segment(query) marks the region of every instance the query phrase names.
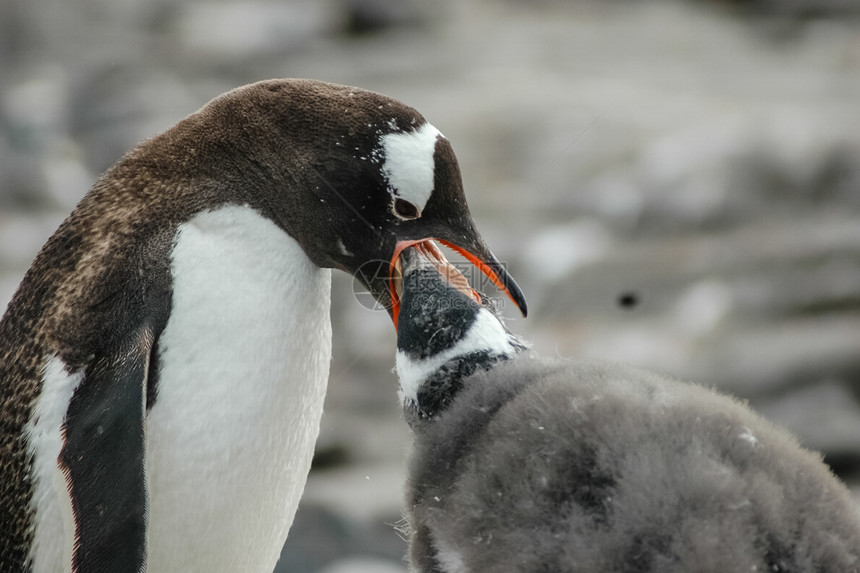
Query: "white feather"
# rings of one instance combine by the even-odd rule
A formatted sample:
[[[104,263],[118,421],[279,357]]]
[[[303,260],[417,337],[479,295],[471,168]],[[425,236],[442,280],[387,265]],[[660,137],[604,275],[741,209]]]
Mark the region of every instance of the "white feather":
[[[401,403],[417,401],[417,395],[420,385],[446,363],[454,358],[476,352],[488,351],[497,355],[510,354],[516,351],[511,341],[511,337],[496,317],[486,310],[481,308],[466,334],[455,346],[422,360],[413,360],[406,352],[399,350],[396,355],[396,371],[401,385],[400,392]]]
[[[29,503],[33,514],[33,542],[29,549],[32,562],[32,573],[53,573],[57,571],[71,571],[71,560],[75,529],[72,513],[72,505],[65,476],[59,466],[58,458],[63,447],[63,426],[72,396],[84,377],[83,373],[69,374],[61,358],[50,355],[45,361],[42,376],[42,388],[31,417],[24,429],[28,452],[34,459],[29,473],[33,483],[33,496]]]
[[[318,431],[329,368],[331,344],[330,309],[330,271],[317,268],[305,255],[297,243],[273,223],[246,207],[230,206],[201,214],[179,227],[172,256],[173,309],[159,341],[161,365],[157,400],[147,419],[147,464],[150,493],[148,540],[148,570],[160,572],[205,572],[270,571],[274,568],[304,487]]]
[[[436,559],[440,566],[441,570],[445,573],[469,573],[469,570],[465,564],[461,553],[457,550],[455,546],[451,546],[438,539],[433,542],[436,549]]]
[[[42,378],[42,388],[24,432],[28,447],[28,453],[33,456],[31,471],[34,493],[30,503],[34,518],[33,540],[29,556],[32,561],[31,573],[52,573],[71,570],[71,558],[74,540],[74,527],[71,502],[65,477],[58,464],[58,459],[63,446],[62,427],[73,393],[83,379],[83,373],[69,374],[64,363],[58,356],[46,357]]]
[[[385,157],[382,169],[387,179],[391,190],[395,195],[408,201],[422,211],[433,191],[435,172],[434,152],[437,139],[444,136],[433,125],[426,123],[415,131],[385,134],[381,139]]]

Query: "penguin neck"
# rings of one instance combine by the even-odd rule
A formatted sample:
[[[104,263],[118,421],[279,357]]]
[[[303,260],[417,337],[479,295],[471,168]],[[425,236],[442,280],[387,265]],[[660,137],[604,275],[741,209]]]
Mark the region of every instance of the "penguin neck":
[[[475,306],[471,321],[465,329],[456,332],[462,333],[451,346],[428,355],[408,350],[400,340],[405,337],[400,336],[396,360],[396,369],[401,385],[400,398],[408,422],[413,425],[419,421],[437,417],[447,409],[467,383],[469,377],[477,372],[490,369],[498,363],[510,359],[526,348],[526,344],[510,333],[496,316],[488,309]],[[444,327],[435,330],[434,336],[444,331]],[[401,323],[401,329],[412,325]],[[433,347],[429,343],[424,349]]]

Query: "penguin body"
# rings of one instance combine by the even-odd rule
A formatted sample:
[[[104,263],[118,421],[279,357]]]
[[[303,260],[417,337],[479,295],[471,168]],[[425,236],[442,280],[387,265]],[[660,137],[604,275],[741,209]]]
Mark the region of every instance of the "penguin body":
[[[71,374],[68,365],[57,355],[50,358],[27,433],[34,465],[43,469],[34,481],[34,498],[40,500],[34,513],[33,571],[52,571],[70,559],[68,540],[56,533],[59,522],[67,532],[70,504],[68,481],[92,480],[89,460],[95,456],[113,467],[129,464],[127,444],[107,444],[95,451],[85,451],[77,478],[74,455],[64,468],[57,465],[62,427],[68,444],[76,443],[69,432],[77,429],[82,449],[93,445],[93,434],[115,433],[99,410],[115,413],[114,425],[125,423],[134,416],[145,419],[142,466],[124,482],[114,481],[91,499],[82,491],[75,500],[85,515],[88,507],[112,506],[112,499],[127,499],[130,491],[148,494],[136,502],[146,506],[143,540],[129,541],[124,531],[119,537],[134,547],[151,546],[146,562],[151,571],[268,571],[273,569],[295,512],[309,467],[322,409],[330,355],[330,270],[316,267],[291,237],[255,211],[243,206],[226,206],[196,215],[177,227],[171,258],[171,312],[158,339],[158,363],[146,363],[140,358],[155,341],[148,332],[140,334],[139,346],[110,355],[116,380],[127,376],[129,387],[149,368],[157,370],[157,396],[147,411],[143,394],[103,404],[91,395],[74,393],[82,384],[95,382],[80,373]],[[35,436],[55,436],[49,448],[39,447]],[[114,563],[99,561],[97,570],[117,570]],[[97,532],[92,542],[110,537]]]
[[[147,415],[147,467],[150,477],[150,521],[157,526],[150,528],[149,544],[160,549],[149,552],[148,565],[152,571],[272,571],[297,507],[310,465],[325,393],[331,351],[330,300],[331,270],[317,268],[304,254],[297,243],[267,219],[244,207],[230,207],[202,213],[179,227],[173,254],[173,311],[160,338],[161,359],[157,400]],[[240,337],[226,338],[218,331],[219,323],[242,333]],[[212,308],[222,309],[214,321]],[[177,535],[177,531],[190,531],[194,535]]]
[[[860,572],[860,513],[851,495],[817,456],[801,448],[793,437],[764,420],[740,402],[704,388],[626,366],[602,363],[544,359],[523,351],[525,344],[508,332],[492,312],[446,282],[428,261],[410,249],[401,256],[403,277],[398,336],[397,371],[403,377],[401,401],[413,432],[406,501],[412,571],[423,573],[518,572],[722,572],[727,571]]]
[[[219,97],[166,132],[138,145],[104,174],[42,249],[0,320],[0,571],[51,571],[271,571],[284,542],[307,475],[319,423],[330,358],[330,268],[353,272],[384,307],[390,303],[388,280],[371,272],[391,257],[399,241],[435,236],[455,242],[484,263],[521,303],[522,294],[480,238],[469,215],[451,145],[414,110],[389,98],[359,89],[308,80],[273,80],[242,87]]]

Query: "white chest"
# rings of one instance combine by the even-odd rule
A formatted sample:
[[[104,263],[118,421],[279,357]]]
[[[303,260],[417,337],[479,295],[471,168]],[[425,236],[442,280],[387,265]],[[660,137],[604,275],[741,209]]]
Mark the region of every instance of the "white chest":
[[[269,221],[248,208],[234,206],[200,214],[179,228],[172,256],[173,302],[170,318],[159,340],[161,363],[157,400],[147,418],[147,466],[150,494],[148,538],[148,572],[230,571],[267,572],[272,571],[290,526],[306,480],[319,427],[330,360],[330,272],[314,266],[294,240]]]

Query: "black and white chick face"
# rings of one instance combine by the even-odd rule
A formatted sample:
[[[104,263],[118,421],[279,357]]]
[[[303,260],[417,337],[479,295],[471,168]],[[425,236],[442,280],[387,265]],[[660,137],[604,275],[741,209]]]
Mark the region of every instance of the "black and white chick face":
[[[397,342],[396,369],[400,383],[400,398],[409,422],[435,417],[445,409],[463,386],[463,380],[476,371],[489,368],[497,362],[508,359],[526,348],[525,343],[508,331],[497,315],[485,305],[481,296],[471,289],[464,277],[448,263],[431,241],[403,250],[398,259],[399,281],[396,286],[401,298]]]

